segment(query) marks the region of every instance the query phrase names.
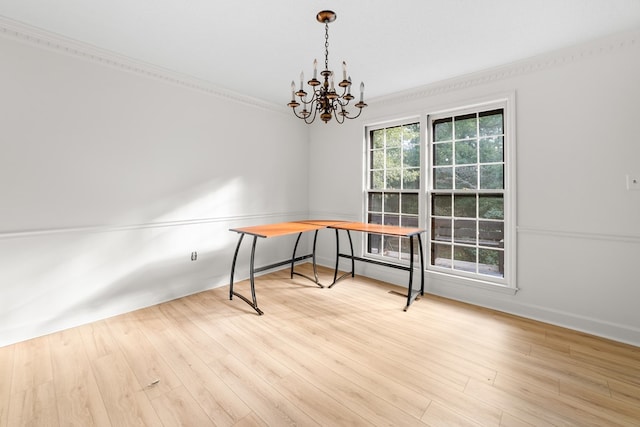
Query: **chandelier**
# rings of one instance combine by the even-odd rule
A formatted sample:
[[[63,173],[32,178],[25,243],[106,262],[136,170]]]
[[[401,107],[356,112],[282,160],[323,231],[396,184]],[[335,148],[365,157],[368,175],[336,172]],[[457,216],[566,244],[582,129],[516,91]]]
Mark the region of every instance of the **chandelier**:
[[[291,101],[287,105],[291,107],[295,116],[304,120],[306,124],[311,124],[319,113],[320,119],[326,123],[334,117],[338,123],[342,124],[345,119],[354,119],[360,116],[363,108],[367,106],[363,101],[364,83],[360,83],[360,99],[353,107],[359,110],[355,116],[346,109],[350,101],[356,98],[351,93],[351,77],[347,75],[346,63],[342,62],[342,80],[336,84],[340,89],[336,90],[333,71],[329,70],[328,63],[328,32],[329,24],[337,19],[335,12],[328,10],[323,10],[317,14],[316,18],[318,22],[325,24],[325,68],[320,73],[324,81],[317,80],[317,58],[313,64],[313,78],[306,83],[310,86],[311,96],[307,99],[307,93],[304,89],[304,71],[300,75],[300,88],[296,91],[295,81],[291,81]],[[296,108],[302,106],[302,110],[297,112]]]

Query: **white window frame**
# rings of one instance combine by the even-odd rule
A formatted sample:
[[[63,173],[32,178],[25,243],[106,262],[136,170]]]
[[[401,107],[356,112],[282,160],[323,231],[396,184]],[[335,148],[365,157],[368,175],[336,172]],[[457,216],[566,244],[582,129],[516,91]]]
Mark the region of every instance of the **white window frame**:
[[[404,192],[417,193],[419,206],[418,215],[418,224],[424,224],[424,173],[425,169],[424,156],[424,117],[418,116],[408,116],[410,117],[375,123],[364,127],[364,167],[363,169],[365,174],[363,196],[363,222],[368,223],[369,203],[369,193],[374,192],[395,192],[402,193]],[[371,189],[371,176],[369,167],[370,135],[372,131],[399,126],[409,125],[413,123],[418,123],[420,130],[420,177],[419,188],[414,190],[399,189],[395,190],[375,190]],[[380,254],[369,253],[367,245],[367,234],[363,232],[361,244],[363,257],[403,265],[409,265],[409,260],[394,256],[393,257]],[[419,256],[419,251],[415,250],[413,256]]]
[[[427,237],[425,241],[425,264],[427,272],[435,276],[443,276],[454,283],[473,286],[510,293],[517,291],[516,280],[516,234],[517,230],[516,221],[516,180],[515,167],[516,158],[515,151],[516,147],[515,118],[515,92],[466,105],[432,111],[427,114],[425,129],[426,133],[424,154],[427,167],[424,176],[426,180],[424,199],[424,204],[426,208],[424,223],[427,230]],[[433,186],[433,145],[432,124],[433,120],[447,116],[458,116],[467,113],[475,113],[495,109],[502,109],[504,113],[503,121],[504,131],[504,242],[504,277],[496,277],[439,267],[431,265],[431,196],[434,191]],[[475,190],[470,194],[478,194]]]
[[[373,130],[418,122],[420,126],[421,174],[419,206],[419,224],[427,231],[423,241],[426,273],[431,280],[438,279],[450,284],[467,286],[510,294],[514,294],[518,290],[516,284],[517,257],[516,188],[516,113],[515,91],[464,102],[459,102],[433,109],[419,115],[412,115],[402,118],[368,124],[364,127],[364,146],[363,215],[364,222],[368,222],[368,195],[370,191],[369,154],[369,133]],[[469,273],[458,270],[440,269],[431,265],[431,251],[430,236],[431,232],[430,217],[432,184],[432,135],[431,122],[434,117],[445,115],[457,116],[469,112],[478,112],[501,108],[504,112],[504,226],[504,274],[502,278]],[[366,236],[364,234],[361,241],[362,253],[364,257],[394,262],[398,259],[367,253]],[[401,264],[408,264],[408,260],[399,260]]]

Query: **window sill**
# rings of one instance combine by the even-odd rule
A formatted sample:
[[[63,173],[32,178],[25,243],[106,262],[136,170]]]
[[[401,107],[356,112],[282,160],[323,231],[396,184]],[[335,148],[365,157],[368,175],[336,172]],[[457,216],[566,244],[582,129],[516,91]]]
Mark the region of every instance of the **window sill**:
[[[471,278],[462,277],[440,272],[430,270],[426,270],[425,273],[427,276],[427,282],[436,281],[445,285],[454,285],[469,288],[485,290],[508,295],[515,295],[519,289],[514,286],[509,286],[492,282]]]

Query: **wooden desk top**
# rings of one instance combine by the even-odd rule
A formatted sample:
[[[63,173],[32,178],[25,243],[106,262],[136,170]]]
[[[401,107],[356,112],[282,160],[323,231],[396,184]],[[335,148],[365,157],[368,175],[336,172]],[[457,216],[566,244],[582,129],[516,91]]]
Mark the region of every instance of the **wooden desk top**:
[[[229,229],[231,231],[266,238],[274,237],[328,228],[365,232],[368,233],[407,237],[419,234],[425,231],[424,229],[387,225],[371,224],[338,220],[305,220],[253,226]]]
[[[330,228],[354,231],[359,231],[369,233],[390,235],[395,236],[408,237],[414,235],[418,235],[426,230],[418,228],[403,227],[388,225],[371,224],[355,222],[343,222],[327,226]]]
[[[230,229],[230,231],[257,236],[259,237],[266,238],[274,237],[310,231],[326,228],[326,225],[320,224],[301,222],[283,222],[272,224],[251,226],[247,227],[235,228]]]
[[[325,227],[329,227],[335,225],[348,222],[350,221],[340,220],[332,220],[316,219],[312,219],[314,220],[309,220],[295,221],[298,222],[308,224],[321,225]]]

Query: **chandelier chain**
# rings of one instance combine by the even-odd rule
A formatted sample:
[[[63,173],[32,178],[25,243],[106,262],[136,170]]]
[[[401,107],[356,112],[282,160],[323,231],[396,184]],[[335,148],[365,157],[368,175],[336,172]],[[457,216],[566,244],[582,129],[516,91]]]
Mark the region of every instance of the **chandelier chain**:
[[[325,26],[325,69],[329,70],[328,69],[328,54],[329,40],[328,42],[329,36],[328,32],[329,28],[328,23],[326,23]]]

